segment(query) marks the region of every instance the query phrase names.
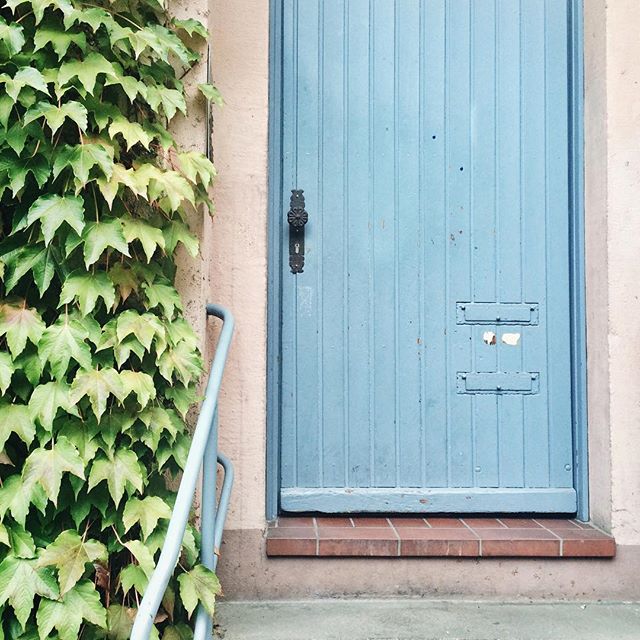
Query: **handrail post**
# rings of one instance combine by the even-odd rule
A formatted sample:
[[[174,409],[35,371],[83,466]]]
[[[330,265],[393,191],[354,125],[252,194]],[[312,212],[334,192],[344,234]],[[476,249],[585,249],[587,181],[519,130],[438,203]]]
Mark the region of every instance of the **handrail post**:
[[[179,487],[164,543],[157,563],[137,612],[131,634],[131,640],[148,640],[160,603],[176,566],[199,478],[206,476],[206,483],[203,489],[203,506],[204,510],[203,531],[207,536],[203,541],[202,562],[215,568],[215,536],[214,529],[216,513],[215,508],[217,459],[217,403],[220,386],[234,328],[234,319],[229,311],[217,305],[206,304],[206,313],[222,319],[223,324],[208,380],[204,398],[193,435],[191,445]],[[207,623],[199,622],[203,617],[200,612],[195,622],[199,635],[193,637],[199,639],[207,637],[204,633],[211,630],[212,622],[206,615]],[[203,474],[199,473],[204,464]],[[228,500],[225,496],[225,509]]]
[[[217,464],[218,453],[217,449],[218,437],[218,410],[216,406],[213,418],[208,442],[205,451],[203,460],[202,479],[200,525],[201,529],[201,564],[211,570],[215,570],[215,539]],[[202,605],[199,605],[194,630],[194,640],[207,639],[212,637],[213,624],[212,620]]]

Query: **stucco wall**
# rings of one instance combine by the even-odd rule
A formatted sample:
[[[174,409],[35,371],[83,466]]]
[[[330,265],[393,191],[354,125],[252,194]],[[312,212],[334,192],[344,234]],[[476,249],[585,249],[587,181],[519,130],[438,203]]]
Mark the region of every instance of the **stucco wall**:
[[[206,13],[207,0],[183,0],[181,7],[204,12],[212,30],[213,78],[225,97],[226,106],[215,114],[214,133],[215,160],[220,174],[216,190],[217,213],[212,223],[202,222],[204,260],[197,268],[183,271],[183,289],[198,318],[197,307],[205,298],[229,305],[237,317],[237,331],[224,384],[221,414],[221,448],[235,461],[237,476],[220,568],[227,594],[233,597],[303,596],[315,593],[358,593],[358,585],[372,594],[371,581],[362,582],[363,570],[376,573],[376,593],[464,593],[476,595],[535,595],[544,597],[640,597],[635,579],[640,564],[640,524],[640,385],[636,371],[640,368],[640,67],[640,3],[634,0],[585,0],[585,142],[589,432],[591,517],[597,524],[612,531],[623,548],[616,561],[486,561],[470,563],[448,561],[377,561],[267,560],[261,538],[265,520],[267,202],[268,58],[269,14],[267,0],[212,1],[210,14]],[[202,139],[203,119],[183,124],[186,142]]]
[[[640,544],[640,382],[638,374],[640,367],[640,67],[640,4],[635,0],[616,0],[607,4],[607,106],[608,116],[607,139],[608,143],[607,156],[608,195],[607,210],[609,306],[609,344],[612,516],[612,526],[617,539],[624,544]],[[592,466],[599,463],[592,457]]]

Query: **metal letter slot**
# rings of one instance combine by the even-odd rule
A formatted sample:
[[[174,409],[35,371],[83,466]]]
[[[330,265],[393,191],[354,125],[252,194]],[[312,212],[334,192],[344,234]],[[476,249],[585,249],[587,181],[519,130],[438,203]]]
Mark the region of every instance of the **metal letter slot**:
[[[304,265],[305,235],[304,228],[308,221],[308,214],[305,209],[305,200],[303,194],[303,190],[291,190],[290,209],[287,215],[287,219],[289,226],[289,265],[293,274],[302,273]]]

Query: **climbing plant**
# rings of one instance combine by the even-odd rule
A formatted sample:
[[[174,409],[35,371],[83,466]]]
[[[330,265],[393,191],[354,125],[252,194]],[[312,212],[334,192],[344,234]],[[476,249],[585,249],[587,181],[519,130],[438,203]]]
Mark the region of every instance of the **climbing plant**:
[[[195,258],[199,244],[185,223],[188,207],[211,207],[208,191],[216,170],[203,154],[180,150],[167,127],[171,118],[187,111],[182,76],[198,61],[194,46],[208,35],[199,21],[171,19],[160,0],[3,0],[0,11],[0,638],[23,639],[128,638],[135,612],[164,539],[175,496],[166,485],[184,466],[189,443],[185,417],[203,369],[196,336],[184,316],[175,286],[175,252],[181,246]],[[190,638],[189,619],[199,601],[211,611],[219,586],[214,574],[198,564],[198,534],[188,526],[180,561],[155,622],[154,637],[170,640]],[[219,101],[214,86],[199,86],[206,99]]]

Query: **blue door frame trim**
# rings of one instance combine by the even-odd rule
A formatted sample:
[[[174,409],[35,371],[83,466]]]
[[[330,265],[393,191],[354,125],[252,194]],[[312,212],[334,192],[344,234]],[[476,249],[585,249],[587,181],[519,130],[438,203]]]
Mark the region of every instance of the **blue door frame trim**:
[[[570,67],[569,88],[570,92],[569,111],[571,137],[570,160],[570,198],[571,314],[572,406],[574,453],[574,484],[578,498],[577,518],[588,521],[588,465],[586,375],[585,257],[584,244],[584,202],[583,59],[583,0],[567,0],[569,8],[569,61]],[[282,31],[282,0],[270,0],[269,97],[269,165],[268,258],[267,415],[266,496],[266,516],[268,520],[276,518],[280,508],[280,409],[281,321],[280,317],[282,245],[281,238],[283,230],[281,127]]]

